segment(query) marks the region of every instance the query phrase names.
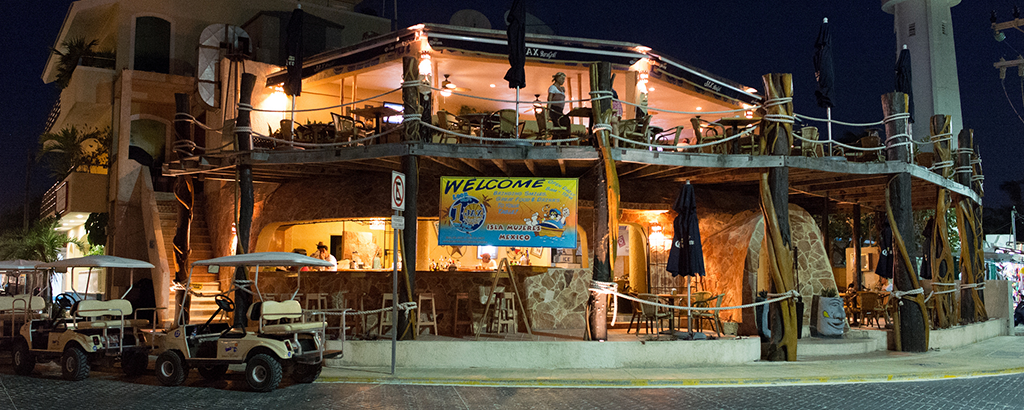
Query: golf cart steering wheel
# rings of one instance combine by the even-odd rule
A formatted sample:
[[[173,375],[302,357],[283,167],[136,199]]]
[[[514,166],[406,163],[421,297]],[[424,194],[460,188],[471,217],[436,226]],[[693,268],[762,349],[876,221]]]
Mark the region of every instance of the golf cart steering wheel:
[[[226,312],[233,312],[235,306],[232,300],[226,296],[222,295],[215,296],[215,302],[218,307],[222,310]]]
[[[61,293],[55,297],[55,303],[61,308],[67,310],[71,309],[75,303],[75,297],[68,293]]]

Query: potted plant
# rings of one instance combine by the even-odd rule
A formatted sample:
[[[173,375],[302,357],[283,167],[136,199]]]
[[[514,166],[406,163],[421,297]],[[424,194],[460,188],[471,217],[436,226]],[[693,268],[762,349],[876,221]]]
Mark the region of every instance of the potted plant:
[[[821,291],[819,295],[814,295],[812,301],[811,320],[810,327],[811,335],[815,337],[823,337],[838,338],[843,336],[846,319],[844,307],[842,298],[839,297],[837,289],[833,288],[826,288]]]

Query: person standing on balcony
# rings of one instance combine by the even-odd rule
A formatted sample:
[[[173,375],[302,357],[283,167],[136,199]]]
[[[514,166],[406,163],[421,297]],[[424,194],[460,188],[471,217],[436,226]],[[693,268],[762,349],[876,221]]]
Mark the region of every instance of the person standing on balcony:
[[[553,84],[549,87],[547,101],[549,102],[548,106],[550,119],[555,127],[568,127],[568,121],[564,115],[564,103],[566,97],[564,84],[566,80],[566,74],[562,72],[557,72],[553,77]],[[566,119],[563,125],[562,118]]]

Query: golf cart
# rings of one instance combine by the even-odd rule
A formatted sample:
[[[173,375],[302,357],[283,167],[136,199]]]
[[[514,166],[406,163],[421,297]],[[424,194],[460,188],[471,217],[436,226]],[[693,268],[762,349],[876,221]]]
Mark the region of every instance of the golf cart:
[[[40,276],[45,277],[45,271],[37,270],[36,266],[43,263],[39,261],[19,260],[0,261],[0,277],[2,277],[2,290],[0,290],[0,349],[10,349],[20,337],[19,332],[22,325],[29,320],[46,318],[44,298],[28,292],[31,285],[38,283],[45,283],[45,280],[40,281]]]
[[[190,368],[195,367],[204,379],[213,380],[222,378],[230,364],[245,364],[245,380],[252,390],[262,392],[272,391],[277,387],[285,373],[289,373],[296,383],[310,383],[319,376],[325,357],[333,357],[340,353],[324,354],[326,321],[307,321],[297,300],[264,301],[259,288],[260,267],[333,266],[330,262],[295,253],[275,252],[263,252],[229,256],[193,262],[186,289],[191,289],[192,272],[196,266],[243,267],[254,267],[253,291],[243,288],[256,296],[257,301],[244,314],[257,324],[247,329],[213,321],[221,311],[234,312],[234,302],[225,295],[230,291],[214,295],[218,310],[204,324],[186,324],[182,308],[174,326],[154,340],[156,351],[160,352],[156,362],[157,379],[165,385],[172,386],[183,384]]]
[[[68,380],[77,381],[88,377],[91,364],[103,361],[109,362],[120,361],[123,371],[128,375],[138,375],[145,371],[148,364],[148,349],[140,329],[148,324],[150,320],[133,318],[133,305],[125,299],[98,300],[85,298],[72,287],[72,292],[59,294],[55,297],[56,313],[50,318],[37,318],[25,321],[15,342],[13,350],[13,363],[16,374],[26,375],[31,373],[37,362],[60,360],[63,377]],[[88,267],[87,285],[84,294],[88,294],[88,282],[92,275],[92,268],[112,268],[145,269],[155,267],[148,262],[106,255],[93,255],[40,264],[36,268],[70,269],[73,277],[75,267]]]

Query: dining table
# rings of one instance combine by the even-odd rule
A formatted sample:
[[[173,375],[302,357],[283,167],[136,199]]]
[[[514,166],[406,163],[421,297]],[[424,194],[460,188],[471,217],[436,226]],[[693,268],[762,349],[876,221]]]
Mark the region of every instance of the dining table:
[[[711,298],[711,292],[700,291],[690,293],[690,307],[704,307]],[[658,298],[668,300],[672,306],[680,306],[678,301],[682,300],[685,307],[685,301],[688,296],[686,292],[683,293],[657,294]],[[668,334],[675,334],[675,320],[676,312],[669,316],[669,329]],[[689,322],[690,313],[689,311],[686,312],[687,319]]]
[[[370,106],[365,108],[352,109],[349,113],[368,119],[372,118],[375,121],[374,126],[375,134],[379,134],[381,133],[383,118],[402,114],[402,112],[390,107],[384,106]]]
[[[483,130],[489,128],[492,124],[489,122],[491,117],[496,117],[495,113],[464,113],[456,116],[462,123],[468,125],[472,134],[472,130],[477,130],[476,135],[483,136]]]
[[[724,117],[717,121],[720,124],[726,128],[726,138],[735,135],[745,128],[758,123],[762,120],[762,117],[752,116],[754,117],[740,116],[733,117]],[[753,135],[748,135],[748,136],[732,140],[729,146],[729,154],[737,154],[741,153],[741,139],[751,140],[752,141],[754,137]],[[752,154],[756,155],[759,153],[754,153]]]

